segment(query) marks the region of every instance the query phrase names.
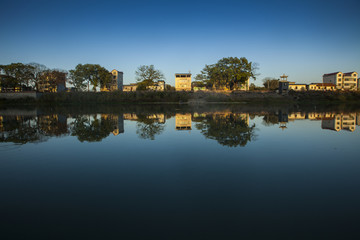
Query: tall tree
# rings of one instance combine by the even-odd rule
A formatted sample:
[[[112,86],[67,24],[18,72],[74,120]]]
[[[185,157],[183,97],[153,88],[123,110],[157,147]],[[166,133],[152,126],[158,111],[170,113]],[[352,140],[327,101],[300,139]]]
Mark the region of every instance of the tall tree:
[[[88,91],[90,91],[90,83],[93,87],[93,90],[96,91],[97,86],[102,86],[107,84],[107,83],[111,82],[112,76],[110,72],[108,70],[101,66],[97,64],[78,64],[74,70],[69,70],[71,82],[70,83],[74,85],[74,87],[80,90],[84,90],[87,85]]]
[[[38,90],[38,83],[40,80],[40,76],[41,76],[43,72],[47,71],[48,69],[45,65],[33,62],[32,62],[28,64],[33,67],[33,79],[32,84],[35,89]]]
[[[142,65],[135,71],[136,79],[138,83],[138,85],[137,89],[140,90],[145,90],[148,86],[152,86],[153,85],[155,80],[163,80],[165,79],[163,74],[161,71],[154,68],[154,65],[150,65],[148,66],[146,65]]]
[[[267,77],[263,79],[263,83],[264,87],[270,90],[274,90],[278,89],[279,85],[279,80],[274,78]]]
[[[35,68],[27,64],[17,63],[11,63],[13,64],[5,65],[0,65],[0,70],[3,72],[7,79],[9,79],[12,81],[12,85],[16,86],[20,86],[24,85],[29,87],[34,78],[33,69]]]
[[[256,70],[258,69],[257,64],[250,62],[244,57],[239,58],[235,57],[230,57],[221,59],[217,63],[210,65],[206,65],[202,71],[194,78],[197,80],[203,81],[207,86],[211,86],[216,89],[226,87],[232,90],[240,85],[245,83],[248,79],[252,78],[255,80],[257,75]]]

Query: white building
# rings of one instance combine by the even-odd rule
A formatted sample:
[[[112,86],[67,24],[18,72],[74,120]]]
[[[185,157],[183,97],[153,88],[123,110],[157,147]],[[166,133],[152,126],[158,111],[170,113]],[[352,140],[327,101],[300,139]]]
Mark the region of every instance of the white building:
[[[333,72],[335,73],[324,74],[323,77],[323,83],[330,83],[335,84],[336,88],[336,89],[345,90],[357,90],[358,86],[358,73],[356,72],[350,72],[346,73],[338,72]]]

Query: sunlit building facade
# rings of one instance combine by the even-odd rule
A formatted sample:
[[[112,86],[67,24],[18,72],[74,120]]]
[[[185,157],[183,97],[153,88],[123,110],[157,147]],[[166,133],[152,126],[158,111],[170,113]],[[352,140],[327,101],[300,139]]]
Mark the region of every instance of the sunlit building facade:
[[[335,85],[336,89],[343,90],[357,90],[358,86],[358,73],[356,72],[350,72],[346,73],[338,72],[333,72],[335,73],[324,74],[323,77],[323,83],[331,83]]]
[[[175,90],[178,91],[191,91],[192,89],[191,78],[192,74],[188,73],[176,73],[175,76]]]
[[[332,83],[312,83],[308,85],[308,90],[313,91],[335,91],[336,89],[336,85]]]
[[[305,84],[297,84],[293,82],[290,82],[288,88],[289,90],[298,91],[306,91],[307,89],[307,85]]]
[[[106,85],[101,87],[101,91],[104,92],[115,91],[119,90],[122,91],[123,89],[123,72],[116,70],[115,69],[111,71],[112,77],[112,79],[110,83],[106,84]]]

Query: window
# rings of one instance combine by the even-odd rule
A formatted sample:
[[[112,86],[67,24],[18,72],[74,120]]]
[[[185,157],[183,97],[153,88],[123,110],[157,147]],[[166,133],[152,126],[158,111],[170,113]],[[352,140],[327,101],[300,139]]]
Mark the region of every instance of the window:
[[[181,75],[176,75],[177,78],[181,77],[179,76]]]

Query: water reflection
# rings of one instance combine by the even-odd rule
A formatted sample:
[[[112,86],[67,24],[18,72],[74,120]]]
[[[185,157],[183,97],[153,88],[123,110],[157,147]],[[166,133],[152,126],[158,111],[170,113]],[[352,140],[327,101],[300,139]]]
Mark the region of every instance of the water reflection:
[[[111,135],[116,136],[125,132],[124,125],[124,121],[136,121],[135,132],[142,139],[155,140],[155,138],[165,132],[165,128],[168,119],[174,118],[175,122],[175,130],[182,130],[193,131],[193,121],[196,130],[208,139],[216,140],[220,145],[232,147],[243,146],[256,139],[256,133],[255,122],[258,117],[262,120],[262,124],[267,127],[277,125],[284,130],[288,128],[288,123],[302,120],[321,121],[321,129],[328,130],[339,131],[343,130],[354,132],[357,126],[360,122],[360,113],[354,112],[347,113],[323,112],[282,111],[250,113],[236,112],[225,110],[223,111],[202,111],[150,113],[146,112],[131,112],[73,115],[75,114],[27,114],[21,115],[21,111],[14,114],[4,114],[0,115],[0,141],[21,144],[42,142],[47,140],[52,137],[74,136],[81,142],[99,142]]]
[[[235,113],[215,113],[211,114],[195,114],[193,121],[197,122],[196,127],[207,138],[216,140],[220,144],[226,146],[234,147],[239,146],[245,146],[249,141],[254,140],[255,134],[255,124],[249,125],[249,114],[245,113],[233,114]]]
[[[284,130],[287,128],[287,123],[291,121],[300,120],[304,120],[306,119],[314,121],[321,121],[321,128],[324,129],[337,131],[344,130],[354,132],[357,124],[359,127],[359,121],[360,113],[340,113],[326,112],[322,113],[314,112],[307,113],[301,112],[286,113],[279,111],[279,114],[268,115],[264,116],[263,122],[266,126],[270,125],[277,124],[276,119],[277,117],[280,128]]]
[[[190,113],[186,114],[176,114],[175,119],[176,117],[176,130],[191,130],[192,128],[192,117]]]

